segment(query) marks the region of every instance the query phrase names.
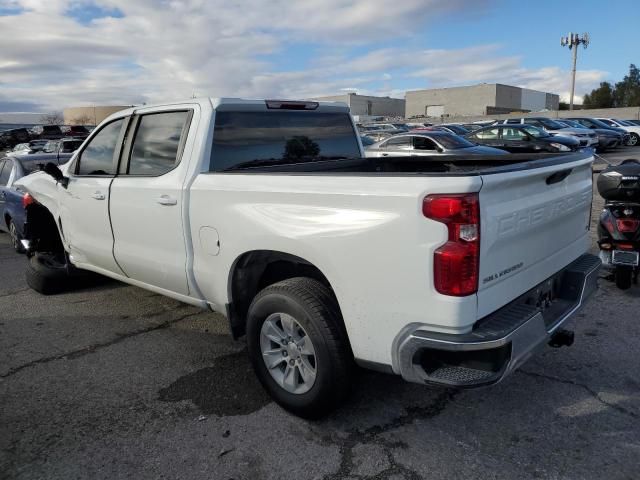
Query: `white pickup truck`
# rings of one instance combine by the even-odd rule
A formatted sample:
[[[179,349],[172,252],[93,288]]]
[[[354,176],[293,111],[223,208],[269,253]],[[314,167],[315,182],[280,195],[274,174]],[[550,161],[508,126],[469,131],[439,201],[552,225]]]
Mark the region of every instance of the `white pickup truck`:
[[[497,383],[547,343],[570,344],[570,332],[562,328],[596,288],[599,258],[587,254],[592,192],[591,155],[583,153],[527,156],[366,158],[347,107],[338,103],[227,99],[201,99],[180,103],[132,108],[114,114],[97,127],[65,166],[52,165],[20,181],[28,193],[24,245],[31,254],[26,281],[36,290],[47,295],[69,287],[79,271],[88,270],[198,306],[221,312],[228,318],[233,337],[246,336],[250,358],[261,382],[279,404],[301,416],[318,417],[337,405],[347,393],[354,364],[400,375],[408,381],[461,388]]]

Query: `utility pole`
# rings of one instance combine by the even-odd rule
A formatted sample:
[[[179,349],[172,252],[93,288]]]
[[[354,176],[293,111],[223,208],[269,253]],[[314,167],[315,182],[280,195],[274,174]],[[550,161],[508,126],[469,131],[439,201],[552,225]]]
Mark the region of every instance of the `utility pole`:
[[[575,87],[577,56],[578,45],[582,44],[585,49],[588,47],[590,41],[588,33],[584,33],[581,37],[579,34],[570,33],[567,37],[561,37],[561,46],[568,46],[569,50],[573,50],[572,55],[573,59],[572,66],[572,77],[569,110],[573,110]]]

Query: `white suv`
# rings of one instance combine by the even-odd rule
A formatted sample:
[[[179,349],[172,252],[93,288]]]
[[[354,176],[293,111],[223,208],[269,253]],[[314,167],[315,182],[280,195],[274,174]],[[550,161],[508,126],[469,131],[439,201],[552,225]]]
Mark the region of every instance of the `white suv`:
[[[632,146],[636,146],[640,145],[640,126],[628,121],[611,118],[596,118],[609,126],[620,128],[626,130],[631,135],[626,145]]]

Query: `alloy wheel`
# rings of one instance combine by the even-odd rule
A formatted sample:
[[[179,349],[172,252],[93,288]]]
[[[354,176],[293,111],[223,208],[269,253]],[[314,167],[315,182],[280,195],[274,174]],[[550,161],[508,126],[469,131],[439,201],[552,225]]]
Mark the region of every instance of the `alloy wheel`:
[[[279,386],[291,394],[302,394],[308,392],[315,383],[317,371],[317,365],[315,349],[308,334],[295,318],[288,314],[282,313],[275,313],[268,316],[262,326],[260,334],[260,345],[263,359],[269,373]]]

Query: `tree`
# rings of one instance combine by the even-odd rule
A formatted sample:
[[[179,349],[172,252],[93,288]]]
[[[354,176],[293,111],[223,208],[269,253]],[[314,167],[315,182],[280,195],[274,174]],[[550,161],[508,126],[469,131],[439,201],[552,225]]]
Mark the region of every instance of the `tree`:
[[[559,102],[559,110],[569,110],[569,104],[566,102]]]
[[[610,108],[614,106],[614,90],[612,86],[609,82],[601,82],[599,88],[592,90],[590,94],[585,94],[583,98],[583,106],[588,109],[593,108]]]
[[[47,125],[60,125],[64,124],[64,118],[60,112],[49,112],[51,113],[43,114],[40,118],[40,123]]]
[[[616,107],[631,107],[640,106],[640,71],[635,64],[631,64],[629,68],[629,73],[623,79],[623,80],[615,84],[614,98]]]

